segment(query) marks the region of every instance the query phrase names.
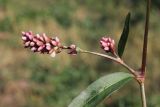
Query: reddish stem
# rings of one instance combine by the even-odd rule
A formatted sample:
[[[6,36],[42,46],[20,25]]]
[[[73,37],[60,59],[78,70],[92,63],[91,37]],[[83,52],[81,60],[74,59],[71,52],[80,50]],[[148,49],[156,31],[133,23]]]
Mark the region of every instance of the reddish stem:
[[[147,50],[148,38],[148,32],[149,26],[150,12],[150,8],[151,0],[147,0],[146,14],[145,28],[144,37],[143,51],[142,56],[142,60],[141,71],[141,75],[145,76],[143,75],[145,75],[146,67],[147,54]]]

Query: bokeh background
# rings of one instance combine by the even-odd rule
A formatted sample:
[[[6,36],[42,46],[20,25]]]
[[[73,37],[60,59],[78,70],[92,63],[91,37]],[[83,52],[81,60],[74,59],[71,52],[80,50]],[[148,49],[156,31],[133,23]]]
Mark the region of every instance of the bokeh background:
[[[123,58],[128,64],[136,69],[140,68],[141,60],[142,42],[144,29],[145,9],[145,0],[0,0],[0,107],[66,107],[72,100],[75,97],[91,83],[101,76],[114,72],[122,71],[127,72],[127,70],[120,66],[103,58],[85,54],[74,56],[67,55],[66,53],[62,53],[53,58],[47,55],[43,55],[35,54],[23,48],[21,37],[21,31],[27,31],[31,30],[36,33],[42,33],[44,32],[51,37],[54,36],[58,36],[64,44],[74,43],[84,49],[95,51],[104,52],[100,49],[99,40],[103,35],[108,35],[118,41],[122,31],[126,14],[130,11],[132,15],[131,22],[131,30],[125,53]],[[147,95],[148,107],[160,107],[160,47],[159,43],[160,39],[160,0],[152,0],[152,4],[149,39],[148,59],[147,66],[146,95]],[[98,107],[141,107],[138,84],[134,81],[131,81],[118,92],[109,97],[109,99],[103,101]]]

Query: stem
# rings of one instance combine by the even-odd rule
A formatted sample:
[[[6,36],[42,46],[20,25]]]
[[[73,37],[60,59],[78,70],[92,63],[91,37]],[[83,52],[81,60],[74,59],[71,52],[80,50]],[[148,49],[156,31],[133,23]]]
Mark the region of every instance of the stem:
[[[150,16],[150,8],[151,0],[147,0],[146,14],[145,28],[144,37],[143,51],[142,56],[142,62],[141,69],[142,71],[141,70],[142,75],[145,75],[146,67],[147,52],[148,36],[149,22]]]
[[[80,51],[83,53],[87,53],[99,56],[104,57],[106,58],[117,62],[117,58],[112,57],[112,56],[107,55],[95,52],[87,51],[85,50]]]
[[[95,52],[94,52],[83,50],[81,48],[80,52],[83,53],[87,53],[99,56],[104,57],[108,59],[112,60],[120,64],[130,71],[136,78],[138,74],[135,72],[136,71],[131,68],[125,63],[124,62],[123,60],[119,58],[120,57],[115,58],[111,56],[99,53]]]
[[[142,107],[147,107],[146,100],[145,91],[144,82],[141,82],[140,85],[141,94],[142,102]]]
[[[147,107],[146,100],[145,91],[144,82],[145,78],[146,66],[147,55],[147,51],[148,37],[149,24],[150,14],[150,10],[151,0],[145,0],[147,1],[146,12],[146,17],[145,26],[144,37],[143,48],[142,59],[141,72],[141,76],[144,77],[139,80],[142,80],[138,83],[140,83],[141,96],[142,100],[142,107]]]

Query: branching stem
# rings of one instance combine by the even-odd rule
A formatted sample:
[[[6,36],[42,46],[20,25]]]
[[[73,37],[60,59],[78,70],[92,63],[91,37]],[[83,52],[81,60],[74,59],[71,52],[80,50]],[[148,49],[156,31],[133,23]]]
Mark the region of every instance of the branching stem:
[[[149,24],[150,14],[150,10],[151,0],[146,0],[147,4],[146,9],[146,18],[145,25],[144,38],[143,49],[142,58],[141,73],[142,78],[143,77],[141,82],[140,83],[141,94],[142,102],[142,107],[147,107],[146,101],[145,90],[144,83],[145,77],[146,67],[147,55],[147,51],[148,37]]]
[[[131,68],[125,63],[124,62],[123,60],[118,57],[116,57],[116,58],[108,55],[95,52],[88,51],[84,50],[80,50],[81,53],[87,53],[99,56],[109,59],[116,62],[120,64],[130,71],[130,73],[132,73],[136,78],[137,76],[138,75],[136,71]]]

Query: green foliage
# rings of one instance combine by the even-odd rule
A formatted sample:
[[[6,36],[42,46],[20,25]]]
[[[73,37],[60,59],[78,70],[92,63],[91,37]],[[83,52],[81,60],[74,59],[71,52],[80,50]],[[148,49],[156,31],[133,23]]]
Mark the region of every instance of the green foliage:
[[[131,74],[120,72],[116,73],[115,73],[102,77],[93,83],[77,97],[75,98],[69,106],[70,107],[94,107],[99,104],[103,99],[104,101],[104,98],[110,95],[114,92],[116,91],[130,80],[131,80],[133,76]]]
[[[9,32],[13,30],[12,22],[10,18],[8,17],[4,18],[6,19],[0,20],[0,31],[8,32],[7,31]]]
[[[0,7],[4,7],[3,8],[7,5],[8,1],[9,0],[0,0]]]
[[[125,23],[122,34],[121,35],[118,45],[118,54],[121,58],[123,54],[123,52],[124,52],[127,41],[129,33],[130,19],[130,14],[129,12],[126,18]]]
[[[28,8],[30,9],[26,9],[22,10],[18,15],[17,13],[17,20],[24,19],[24,18],[29,19],[31,20],[32,18],[32,20],[38,18],[38,17],[41,13],[37,11],[34,10],[34,9]]]
[[[52,6],[50,9],[50,13],[53,18],[55,18],[58,23],[62,26],[66,28],[70,27],[72,23],[72,19],[73,21],[72,16],[72,12],[74,12],[74,6],[70,6],[72,5],[67,1],[60,1],[62,2],[57,2],[57,4]]]

